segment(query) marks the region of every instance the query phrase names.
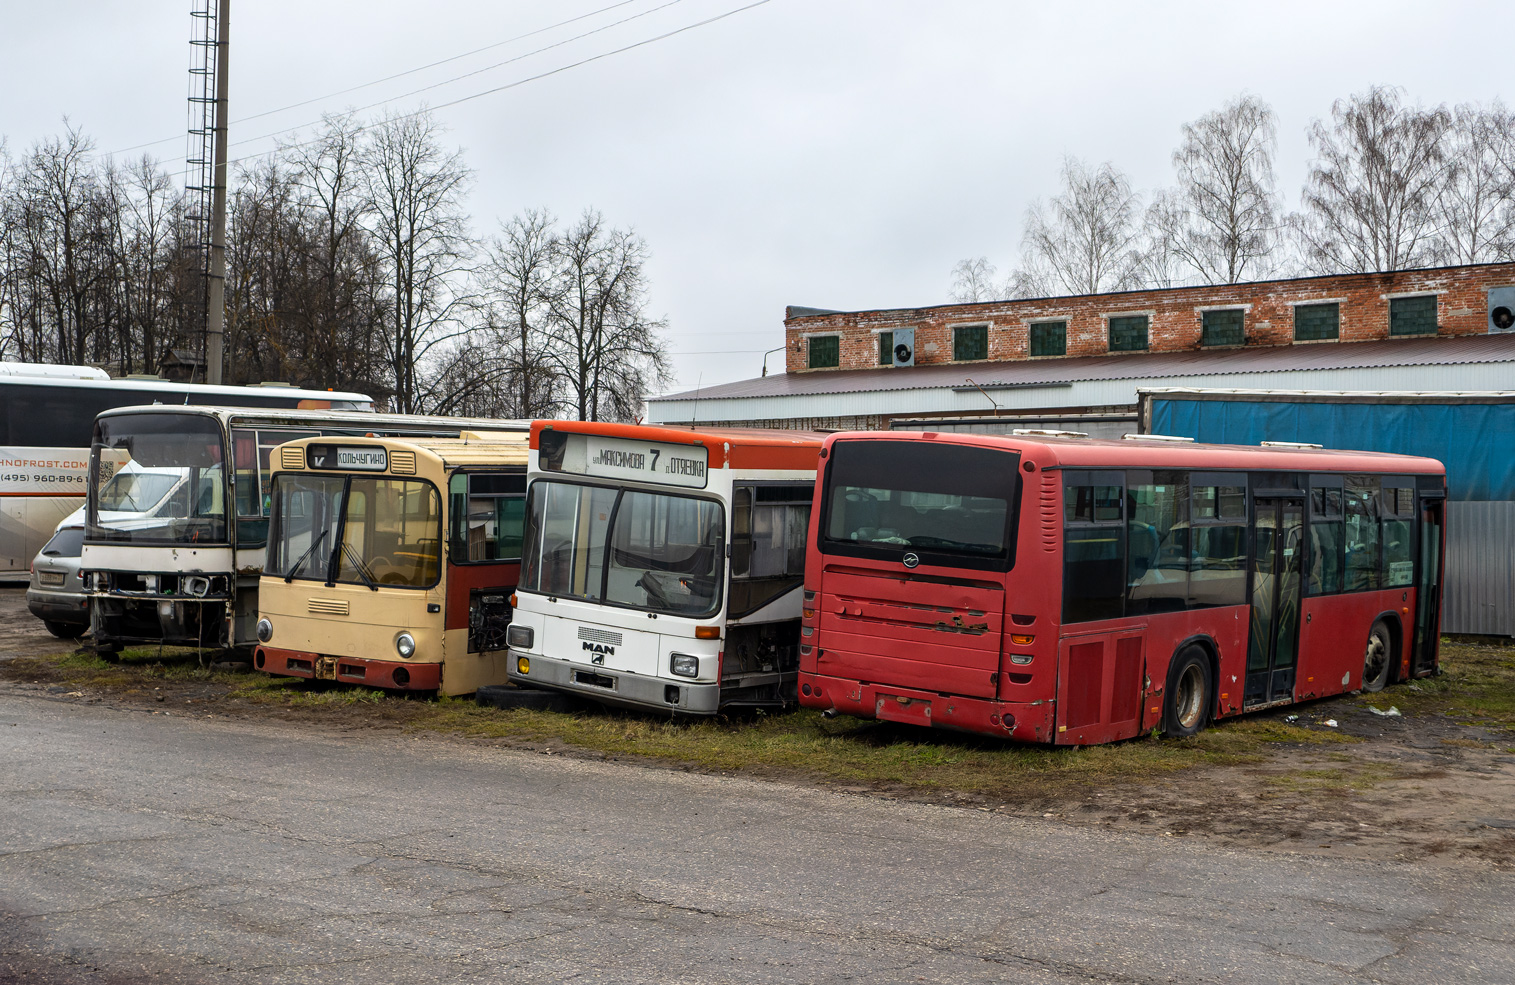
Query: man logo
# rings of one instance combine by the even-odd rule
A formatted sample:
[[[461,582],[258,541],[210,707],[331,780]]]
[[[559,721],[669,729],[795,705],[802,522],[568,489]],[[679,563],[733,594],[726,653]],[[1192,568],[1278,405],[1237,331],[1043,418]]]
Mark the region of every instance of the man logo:
[[[592,655],[591,660],[592,664],[599,665],[603,665],[607,655],[614,655],[615,651],[615,647],[586,641],[582,643],[582,650],[589,651]]]
[[[905,567],[912,569],[918,566],[919,562],[919,556],[913,552],[905,554],[902,560]]]

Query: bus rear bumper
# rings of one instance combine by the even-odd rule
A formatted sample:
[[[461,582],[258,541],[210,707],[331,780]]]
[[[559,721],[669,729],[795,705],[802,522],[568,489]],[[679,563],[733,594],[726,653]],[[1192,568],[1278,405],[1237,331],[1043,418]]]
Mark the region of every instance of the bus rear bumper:
[[[340,681],[391,689],[425,691],[440,688],[442,664],[438,663],[391,661],[341,656],[329,656],[311,652],[286,650],[260,645],[254,650],[254,666],[258,669],[276,675]]]
[[[1031,743],[1051,743],[1055,741],[1053,722],[1055,705],[1052,701],[1014,702],[956,696],[886,685],[866,684],[855,681],[802,672],[799,676],[799,702],[801,706],[834,711],[858,717],[987,734]]]
[[[648,709],[695,715],[714,715],[720,704],[720,685],[713,683],[680,682],[611,670],[597,666],[578,665],[510,649],[507,673],[510,680],[522,686],[547,688],[577,695],[609,705],[644,710]],[[518,667],[518,657],[529,660],[530,673],[520,674]]]

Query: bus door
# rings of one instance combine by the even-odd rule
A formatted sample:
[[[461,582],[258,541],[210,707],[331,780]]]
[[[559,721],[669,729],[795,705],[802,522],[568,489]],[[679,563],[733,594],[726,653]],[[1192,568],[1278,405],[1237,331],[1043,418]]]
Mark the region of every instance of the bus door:
[[[1418,569],[1416,577],[1417,609],[1415,620],[1415,641],[1411,676],[1417,676],[1429,672],[1434,668],[1437,655],[1443,579],[1442,570],[1443,552],[1444,498],[1422,496],[1420,500]]]
[[[1251,611],[1244,705],[1250,706],[1293,698],[1298,659],[1303,549],[1303,498],[1260,496],[1253,500],[1251,588]]]

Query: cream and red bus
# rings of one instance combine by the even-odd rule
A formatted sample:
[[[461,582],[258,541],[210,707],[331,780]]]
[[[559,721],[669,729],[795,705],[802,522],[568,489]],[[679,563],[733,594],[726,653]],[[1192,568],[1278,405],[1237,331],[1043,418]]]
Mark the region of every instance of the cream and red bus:
[[[528,435],[498,432],[443,438],[314,437],[282,444],[274,454],[268,558],[260,584],[255,667],[267,673],[454,695],[505,682],[505,631],[510,621],[509,598],[519,571]]]
[[[735,707],[777,707],[794,701],[805,541],[822,437],[806,432],[710,429],[692,430],[617,424],[539,421],[533,424],[522,568],[509,634],[509,678],[521,685],[560,690],[616,706],[705,715]]]

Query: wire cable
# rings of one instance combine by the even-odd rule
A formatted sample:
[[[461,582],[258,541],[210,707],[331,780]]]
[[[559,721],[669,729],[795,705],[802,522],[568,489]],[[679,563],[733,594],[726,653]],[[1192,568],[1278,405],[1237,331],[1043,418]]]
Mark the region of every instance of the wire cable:
[[[354,92],[446,64],[519,41],[599,15],[637,1],[633,0],[619,0],[610,5],[507,39],[368,82],[258,113],[232,121],[233,126]],[[112,152],[106,156],[114,156],[171,142],[182,138],[176,136],[143,143]],[[635,17],[615,22],[597,30],[604,30],[625,22]],[[662,6],[643,12],[650,15]],[[588,32],[576,37],[581,38],[597,32]],[[510,63],[502,61],[501,65]]]
[[[397,122],[430,112],[451,107],[480,98],[508,90],[670,38],[767,4],[772,0],[756,0],[751,3],[653,37],[598,54],[499,86],[432,106],[388,118],[388,122]],[[227,164],[238,164],[277,152],[281,148],[275,148],[229,160]],[[286,149],[297,149],[317,143],[318,139],[287,145]],[[354,133],[360,133],[379,125],[378,121],[354,128]],[[288,131],[282,131],[238,143],[264,139]]]

